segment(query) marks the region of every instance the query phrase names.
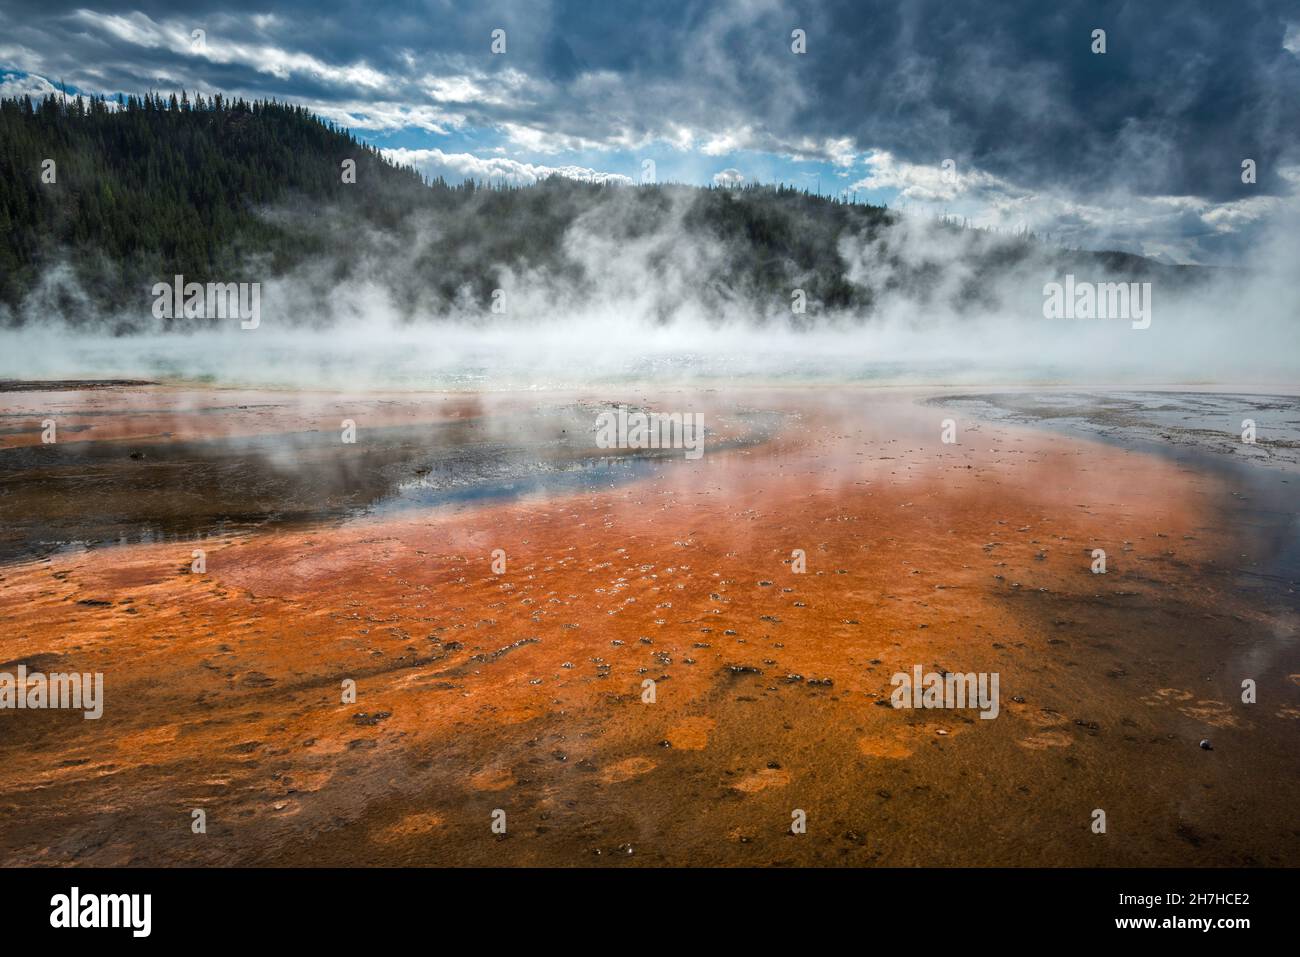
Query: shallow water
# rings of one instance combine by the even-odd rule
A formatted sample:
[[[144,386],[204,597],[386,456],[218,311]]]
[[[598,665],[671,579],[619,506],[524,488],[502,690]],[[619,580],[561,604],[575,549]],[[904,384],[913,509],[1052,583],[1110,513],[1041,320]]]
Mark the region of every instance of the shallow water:
[[[877,390],[599,396],[599,400],[703,411],[711,434],[704,458],[604,458],[591,448],[592,403],[566,398],[321,397],[154,389],[9,396],[20,426],[0,456],[48,466],[7,476],[1,507],[50,527],[118,526],[143,540],[117,549],[74,550],[0,568],[0,659],[106,674],[105,720],[24,711],[0,745],[0,863],[985,865],[1281,864],[1295,857],[1297,668],[1295,595],[1268,569],[1294,525],[1294,511],[1248,483],[1252,472],[1288,484],[1293,474],[1183,443],[1153,455],[1127,442],[1162,442],[1135,426],[1088,433],[977,417],[972,401]],[[1003,702],[998,721],[954,711],[904,712],[887,707],[891,673],[916,666],[1001,674]],[[47,411],[77,430],[49,457],[33,430]],[[185,542],[147,538],[225,520],[249,523]],[[210,808],[210,839],[195,843],[183,807]],[[509,808],[510,840],[488,837],[487,813]],[[1114,834],[1101,840],[1086,827],[1093,807],[1109,813]],[[957,409],[960,443],[942,444],[938,423]],[[1101,544],[1112,556],[1106,576],[1089,572],[1090,550]],[[809,834],[789,835],[790,808],[809,811]],[[340,417],[358,419],[358,445],[339,443]],[[1259,681],[1260,704],[1239,703],[1243,675]],[[357,681],[359,703],[339,705],[342,680]],[[639,697],[647,676],[659,683],[654,708]],[[191,543],[204,544],[206,568],[190,566]],[[806,551],[807,574],[792,571],[792,548]],[[510,556],[501,574],[490,566],[496,548]]]
[[[452,508],[526,497],[563,495],[631,481],[683,461],[681,449],[598,450],[592,437],[598,406],[560,403],[519,408],[506,418],[474,414],[454,420],[407,426],[364,427],[363,441],[347,445],[332,431],[232,435],[177,441],[163,433],[148,440],[93,441],[95,428],[113,429],[115,419],[148,420],[177,410],[151,402],[141,407],[79,412],[90,424],[63,426],[62,433],[93,440],[23,445],[0,453],[0,563],[85,547],[200,538],[241,530],[388,515],[408,509]],[[748,410],[728,415],[724,429],[706,422],[705,440],[713,451],[757,444],[771,437],[783,417],[778,412]],[[246,407],[217,404],[187,411],[187,415],[237,418]],[[380,400],[347,400],[360,421]],[[30,416],[14,416],[24,423],[10,428],[10,434],[30,436],[35,425]]]
[[[1293,396],[1252,395],[1236,393],[1161,392],[1054,393],[1042,396],[1026,392],[944,396],[930,401],[944,407],[964,409],[991,420],[1017,422],[1092,437],[1126,449],[1169,459],[1193,471],[1218,477],[1233,491],[1223,503],[1225,524],[1243,529],[1241,572],[1243,586],[1268,581],[1293,589],[1300,585],[1300,402]],[[1241,441],[1241,420],[1250,418],[1257,425],[1254,445]]]

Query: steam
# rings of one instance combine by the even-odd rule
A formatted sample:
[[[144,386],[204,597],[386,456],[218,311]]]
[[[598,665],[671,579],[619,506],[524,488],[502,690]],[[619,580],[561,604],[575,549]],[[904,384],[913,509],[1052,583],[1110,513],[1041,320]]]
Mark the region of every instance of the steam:
[[[558,242],[560,267],[531,265],[524,258],[489,264],[496,292],[460,287],[450,303],[430,293],[442,264],[429,258],[430,242],[453,236],[459,261],[486,263],[491,229],[529,229],[529,224],[491,221],[482,200],[449,212],[414,211],[392,230],[362,229],[336,211],[275,211],[291,223],[307,217],[349,237],[346,255],[320,257],[286,275],[271,277],[264,263],[250,262],[249,277],[261,275],[262,325],[245,332],[236,321],[155,321],[146,295],[130,313],[103,314],[64,263],[50,267],[17,315],[0,316],[0,377],[16,379],[118,377],[200,380],[219,384],[327,388],[467,389],[578,388],[607,382],[848,381],[963,384],[983,382],[1296,384],[1300,349],[1300,305],[1291,264],[1300,260],[1295,216],[1279,217],[1248,270],[1206,270],[1187,280],[1172,266],[1143,276],[1102,272],[1097,260],[1039,245],[1028,257],[1011,255],[1021,240],[904,216],[874,231],[846,232],[838,242],[846,281],[872,293],[868,310],[832,310],[809,294],[805,313],[792,312],[792,298],[760,296],[732,281],[732,264],[753,252],[689,224],[691,191],[670,189],[662,213],[649,223],[632,187],[547,197],[581,205]],[[1152,326],[1138,331],[1122,320],[1052,320],[1043,318],[1043,284],[1061,280],[1068,267],[1079,280],[1152,282]],[[791,296],[810,278],[779,262]]]

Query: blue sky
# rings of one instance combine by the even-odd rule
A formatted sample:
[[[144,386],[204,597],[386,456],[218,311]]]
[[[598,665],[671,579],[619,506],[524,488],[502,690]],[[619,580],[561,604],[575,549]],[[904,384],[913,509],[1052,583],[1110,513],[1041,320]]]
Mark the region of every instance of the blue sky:
[[[1088,248],[1120,248],[1179,262],[1246,263],[1261,234],[1294,217],[1300,192],[1300,7],[1259,0],[1178,4],[1010,0],[995,5],[907,0],[799,4],[773,0],[631,4],[608,2],[343,3],[265,2],[182,3],[139,0],[70,3],[7,0],[0,13],[0,91],[41,93],[63,83],[75,90],[109,93],[183,89],[298,101],[431,175],[526,182],[547,174],[639,181],[649,160],[657,180],[693,183],[782,182],[866,201],[965,218],[975,225],[1034,232]],[[1242,160],[1255,160],[1256,183],[1241,182]],[[1105,30],[1106,52],[1095,51],[1097,29]],[[806,50],[795,52],[795,31],[802,31]]]

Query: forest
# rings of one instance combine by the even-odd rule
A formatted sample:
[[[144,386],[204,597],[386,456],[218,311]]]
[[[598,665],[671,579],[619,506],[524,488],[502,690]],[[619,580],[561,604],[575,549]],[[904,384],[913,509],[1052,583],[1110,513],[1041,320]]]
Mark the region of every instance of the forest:
[[[396,165],[349,132],[293,104],[182,94],[162,96],[8,98],[0,101],[0,320],[14,326],[54,311],[73,324],[91,315],[116,314],[129,332],[136,315],[148,315],[149,288],[178,274],[197,282],[262,281],[312,266],[328,285],[360,277],[384,285],[406,319],[434,319],[469,302],[488,302],[505,275],[537,277],[578,297],[603,282],[601,263],[575,253],[575,235],[598,236],[602,251],[637,248],[644,284],[656,285],[687,245],[707,251],[708,271],[692,294],[707,304],[756,303],[763,314],[801,289],[816,308],[869,316],[879,295],[896,288],[922,298],[946,271],[955,233],[966,279],[941,295],[978,305],[990,278],[1024,266],[1121,270],[1129,277],[1179,269],[1122,253],[1087,253],[1046,245],[1029,233],[1011,235],[972,230],[947,221],[926,224],[946,251],[930,259],[891,241],[901,217],[885,207],[839,201],[783,185],[750,185],[738,188],[594,183],[554,177],[524,186],[429,179],[413,168]],[[868,251],[886,268],[866,270],[850,262],[847,247]],[[41,280],[58,268],[66,281],[44,289]]]

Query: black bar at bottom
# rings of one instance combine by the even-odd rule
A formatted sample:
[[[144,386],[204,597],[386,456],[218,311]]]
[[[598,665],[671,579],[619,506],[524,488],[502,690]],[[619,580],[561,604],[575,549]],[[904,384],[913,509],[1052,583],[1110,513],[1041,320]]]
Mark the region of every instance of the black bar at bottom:
[[[470,932],[492,946],[516,939],[535,945],[650,940],[673,928],[690,929],[692,943],[713,938],[734,944],[750,937],[772,944],[784,937],[812,945],[823,932],[862,934],[864,944],[893,929],[913,940],[978,941],[989,932],[1034,931],[1034,940],[1109,937],[1185,939],[1193,935],[1228,944],[1260,931],[1280,934],[1295,924],[1289,913],[1294,871],[1157,869],[656,870],[606,868],[557,870],[299,869],[0,869],[0,923],[9,935],[118,939],[129,946],[149,942],[243,943],[263,939],[337,947],[352,940],[371,946],[379,939],[415,934],[432,943]],[[116,927],[85,927],[85,923],[117,923]]]

